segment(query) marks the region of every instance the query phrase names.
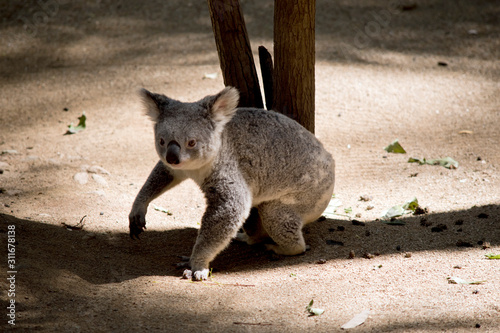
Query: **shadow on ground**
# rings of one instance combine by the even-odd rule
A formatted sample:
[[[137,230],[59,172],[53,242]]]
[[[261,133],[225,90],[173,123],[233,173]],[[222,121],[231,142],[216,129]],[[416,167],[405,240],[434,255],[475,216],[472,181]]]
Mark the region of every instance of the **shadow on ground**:
[[[215,50],[208,8],[205,2],[196,2],[186,6],[183,1],[117,2],[69,2],[61,1],[46,1],[53,5],[44,7],[39,4],[20,4],[13,1],[0,5],[0,32],[6,45],[21,45],[18,50],[3,55],[0,60],[2,76],[15,83],[24,71],[34,73],[60,69],[65,71],[86,72],[89,66],[97,70],[115,66],[118,58],[122,64],[137,65],[138,58],[143,65],[149,62],[142,58],[167,55],[171,58],[186,61],[184,45],[190,43],[190,55],[203,55],[203,60],[195,60],[193,65],[212,64],[217,61],[212,57],[208,60],[207,55],[215,54]],[[367,63],[362,54],[372,50],[418,55],[429,54],[452,58],[465,55],[472,59],[488,59],[498,53],[498,43],[491,43],[492,36],[498,35],[500,6],[495,1],[443,1],[427,0],[408,7],[403,1],[392,1],[369,4],[317,1],[316,36],[320,45],[317,49],[317,59],[353,63]],[[273,29],[273,1],[246,1],[242,4],[250,39],[269,41],[268,49],[272,49]],[[102,46],[97,53],[83,48],[77,52],[79,56],[68,57],[79,42],[90,39]],[[35,53],[32,48],[23,46],[26,40],[39,44]]]
[[[402,219],[406,225],[389,225],[379,221],[368,222],[364,225],[354,225],[351,221],[329,219],[308,225],[304,230],[306,241],[311,246],[311,250],[302,255],[294,257],[279,257],[265,251],[261,245],[251,246],[235,241],[215,259],[212,265],[214,272],[249,272],[276,267],[297,265],[322,259],[329,260],[343,260],[349,258],[349,251],[354,251],[358,258],[368,253],[375,255],[387,255],[399,252],[411,252],[437,250],[458,251],[468,247],[482,247],[483,243],[488,242],[493,246],[500,245],[500,205],[490,205],[481,207],[474,207],[465,211],[424,215]],[[23,220],[7,215],[0,215],[1,225],[1,233],[5,235],[8,225],[16,225],[17,255],[19,270],[43,267],[44,275],[57,270],[68,270],[92,284],[102,284],[119,282],[143,276],[180,276],[182,272],[174,266],[179,260],[178,255],[189,255],[196,238],[197,230],[193,228],[168,230],[163,232],[153,231],[146,231],[139,240],[131,240],[127,234],[95,234],[80,230],[70,231],[63,226],[59,227],[33,221]]]

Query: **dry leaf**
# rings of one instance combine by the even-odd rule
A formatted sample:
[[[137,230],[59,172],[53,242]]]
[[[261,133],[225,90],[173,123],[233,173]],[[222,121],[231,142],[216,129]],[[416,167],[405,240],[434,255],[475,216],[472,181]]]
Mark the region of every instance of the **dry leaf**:
[[[350,321],[340,327],[343,329],[348,329],[356,327],[364,323],[368,317],[370,313],[370,311],[369,310],[365,310],[353,317]]]

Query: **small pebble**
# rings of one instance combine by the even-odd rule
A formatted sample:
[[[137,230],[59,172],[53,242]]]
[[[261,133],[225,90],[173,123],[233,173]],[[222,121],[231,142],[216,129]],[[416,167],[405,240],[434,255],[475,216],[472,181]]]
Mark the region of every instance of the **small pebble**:
[[[412,254],[410,252],[406,252],[404,255],[405,258],[411,258]]]
[[[475,294],[479,294],[479,290],[475,290],[471,293]]]
[[[427,208],[423,208],[419,206],[415,209],[415,210],[413,214],[414,215],[421,215],[426,214],[428,213],[428,209]]]
[[[366,201],[364,202],[370,201],[374,198],[373,197],[369,195],[365,195],[367,194],[360,196],[360,200],[359,198],[360,201]]]
[[[355,251],[353,250],[352,249],[349,253],[348,258],[350,259],[354,259],[355,257]]]
[[[318,264],[324,264],[328,261],[325,259],[320,259],[315,263]]]
[[[363,258],[370,259],[372,259],[376,256],[370,253],[366,252],[363,254]]]
[[[461,241],[463,240],[459,240],[456,242],[456,246],[459,247],[473,247],[473,244],[469,242]]]
[[[478,218],[485,219],[489,217],[489,215],[485,213],[480,213],[478,216]]]
[[[370,210],[375,209],[373,208],[375,207],[370,205],[366,207],[366,210]]]
[[[428,218],[423,217],[422,219],[421,217],[420,224],[421,226],[428,227],[432,225],[432,222],[430,222],[426,219]]]
[[[491,246],[489,242],[485,242],[482,244],[482,248],[485,249],[492,247]]]
[[[73,177],[74,180],[81,185],[83,185],[87,183],[89,178],[88,174],[85,172],[80,172],[76,174]]]
[[[431,231],[432,232],[441,232],[445,230],[447,230],[447,226],[443,224],[439,224],[438,226],[432,228]]]
[[[397,251],[401,251],[401,246],[399,245],[397,245],[396,248]]]
[[[365,222],[361,222],[361,221],[353,219],[352,222],[353,225],[361,226],[365,226],[366,224]]]

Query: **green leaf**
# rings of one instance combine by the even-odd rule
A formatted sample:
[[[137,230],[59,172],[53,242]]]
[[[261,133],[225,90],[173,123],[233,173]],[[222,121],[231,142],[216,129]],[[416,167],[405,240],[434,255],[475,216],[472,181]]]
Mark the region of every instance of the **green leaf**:
[[[401,205],[396,205],[383,212],[382,217],[382,218],[386,219],[390,219],[412,213],[413,212],[419,207],[418,201],[416,197],[412,198],[414,199],[409,200],[403,204]],[[389,221],[391,222],[385,222],[383,223],[398,225],[403,225],[406,223],[397,221],[399,222]]]
[[[447,279],[449,284],[464,284],[477,285],[486,282],[485,280],[481,281],[467,281],[457,277],[448,277]]]
[[[86,116],[84,111],[82,114],[83,115],[78,118],[79,120],[79,122],[77,126],[73,126],[73,124],[68,125],[68,129],[65,135],[74,134],[78,133],[80,131],[84,130],[86,127]]]
[[[430,165],[437,165],[442,166],[449,169],[454,169],[458,168],[458,164],[459,165],[457,161],[450,157],[444,157],[446,158],[438,159],[430,159],[422,158],[424,159],[414,158],[409,158],[408,163],[418,163],[421,165],[427,164]]]
[[[396,139],[390,144],[386,147],[383,149],[390,153],[398,153],[405,154],[406,152],[403,147],[399,144],[398,139]]]
[[[486,255],[487,259],[500,259],[500,254],[497,255],[493,254],[486,254],[485,257]]]
[[[417,158],[414,158],[410,157],[408,161],[408,163],[419,163],[421,165],[426,164],[425,158],[421,159]]]
[[[312,306],[313,304],[313,300],[311,300],[309,304],[306,307],[306,312],[310,313],[309,314],[309,316],[318,316],[324,313],[324,309],[314,308]]]
[[[167,214],[168,215],[173,215],[172,213],[165,208],[158,206],[157,207],[154,203],[153,205],[153,208],[157,211],[159,211]]]
[[[350,207],[346,208],[344,208],[344,212],[347,214],[353,213],[352,212],[352,208]]]
[[[419,206],[418,201],[416,197],[415,197],[410,200],[409,200],[403,204],[402,208],[405,210],[409,210],[414,212]]]

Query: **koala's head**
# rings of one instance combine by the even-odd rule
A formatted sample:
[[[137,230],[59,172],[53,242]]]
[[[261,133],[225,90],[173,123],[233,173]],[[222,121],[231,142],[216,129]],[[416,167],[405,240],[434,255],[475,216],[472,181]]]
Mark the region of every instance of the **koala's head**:
[[[239,100],[239,92],[234,87],[227,87],[216,95],[206,97],[199,101],[192,103],[183,103],[160,94],[156,94],[143,89],[141,93],[146,109],[146,113],[154,122],[156,150],[161,160],[174,169],[194,170],[200,168],[215,157],[220,146],[221,134],[225,125],[230,121],[234,114]]]

